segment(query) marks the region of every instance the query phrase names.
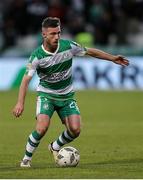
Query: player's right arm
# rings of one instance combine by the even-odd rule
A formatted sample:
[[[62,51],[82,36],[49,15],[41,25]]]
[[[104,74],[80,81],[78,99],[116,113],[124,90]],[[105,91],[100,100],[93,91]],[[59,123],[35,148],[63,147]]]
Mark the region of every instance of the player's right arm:
[[[30,57],[29,62],[27,65],[26,71],[24,76],[23,77],[19,90],[18,99],[16,104],[13,110],[13,114],[16,118],[17,117],[21,116],[24,109],[25,99],[28,87],[29,84],[32,78],[36,71],[38,64],[39,61],[38,60],[36,56],[34,55],[36,54],[32,54]]]
[[[18,98],[17,102],[13,110],[13,115],[16,117],[20,117],[18,116],[22,115],[23,109],[24,111],[24,107],[25,99],[29,83],[32,78],[32,76],[24,75],[21,83],[19,91]]]

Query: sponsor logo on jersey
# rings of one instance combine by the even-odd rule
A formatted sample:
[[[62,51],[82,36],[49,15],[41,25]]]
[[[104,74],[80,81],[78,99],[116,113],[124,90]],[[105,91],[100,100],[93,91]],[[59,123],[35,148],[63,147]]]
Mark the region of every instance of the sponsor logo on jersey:
[[[57,81],[64,80],[68,78],[68,75],[67,70],[57,73],[55,73],[48,77],[47,80],[50,81]]]

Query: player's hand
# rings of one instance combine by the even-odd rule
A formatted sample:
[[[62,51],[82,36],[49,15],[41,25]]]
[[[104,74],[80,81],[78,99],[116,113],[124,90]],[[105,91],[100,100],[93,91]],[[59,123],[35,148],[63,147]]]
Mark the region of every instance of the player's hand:
[[[23,104],[17,103],[13,110],[13,114],[16,118],[17,117],[21,116],[24,109],[24,108]]]
[[[113,61],[114,63],[124,66],[128,66],[129,64],[129,60],[127,60],[124,56],[119,55],[115,56],[115,57]]]

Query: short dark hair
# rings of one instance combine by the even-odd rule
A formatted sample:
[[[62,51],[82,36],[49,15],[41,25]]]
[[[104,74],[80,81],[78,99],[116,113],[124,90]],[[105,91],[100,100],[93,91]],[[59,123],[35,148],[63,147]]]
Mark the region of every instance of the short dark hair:
[[[60,19],[56,17],[48,17],[44,19],[42,23],[42,26],[43,28],[54,27],[60,26]]]

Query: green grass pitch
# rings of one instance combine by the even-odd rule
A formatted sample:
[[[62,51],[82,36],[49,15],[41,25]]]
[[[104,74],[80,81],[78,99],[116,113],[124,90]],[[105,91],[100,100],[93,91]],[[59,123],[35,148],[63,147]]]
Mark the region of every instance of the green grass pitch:
[[[57,137],[64,128],[56,114],[53,116],[49,130],[42,140],[40,145],[34,155],[32,163],[32,168],[28,169],[19,168],[20,161],[23,156],[25,146],[28,136],[35,127],[35,112],[36,92],[28,92],[26,99],[25,110],[22,117],[16,119],[13,117],[11,112],[17,98],[17,90],[14,91],[0,92],[0,178],[7,179],[5,178],[34,179],[39,178],[46,179],[50,178],[67,179],[71,178],[73,179],[78,178],[82,179],[86,178],[105,178],[109,179],[112,178],[116,179],[121,178],[143,178],[143,92],[139,91],[121,91],[117,92],[111,91],[100,91],[90,90],[78,92],[76,94],[77,101],[82,115],[82,131],[79,138],[69,145],[76,147],[80,152],[81,157],[79,165],[74,168],[60,168],[56,167],[51,155],[47,149],[47,145]]]

